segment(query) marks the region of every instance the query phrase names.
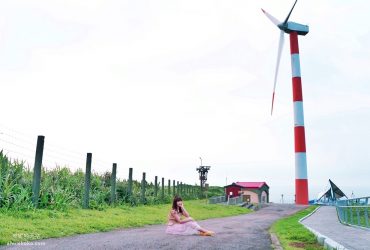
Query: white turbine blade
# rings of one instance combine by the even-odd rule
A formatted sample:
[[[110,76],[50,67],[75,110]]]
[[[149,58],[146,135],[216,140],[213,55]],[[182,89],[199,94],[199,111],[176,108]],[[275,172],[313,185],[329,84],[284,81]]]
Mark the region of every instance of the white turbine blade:
[[[282,23],[277,19],[264,10],[262,9],[261,9],[266,16],[277,26],[278,25]]]
[[[276,66],[274,81],[273,94],[272,99],[271,114],[272,116],[274,102],[275,92],[276,85],[280,62],[282,52],[284,43],[284,31],[281,31],[280,33],[280,37],[278,51]]]

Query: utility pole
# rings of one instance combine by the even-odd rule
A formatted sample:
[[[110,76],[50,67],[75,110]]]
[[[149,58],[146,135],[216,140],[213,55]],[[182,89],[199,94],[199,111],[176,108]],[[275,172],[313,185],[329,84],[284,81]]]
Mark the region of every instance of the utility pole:
[[[205,184],[207,180],[207,175],[208,171],[210,168],[210,166],[206,166],[200,165],[196,170],[198,171],[199,175],[200,183],[201,193],[202,197],[204,194],[204,190]],[[201,165],[202,163],[202,159],[203,158],[199,157],[201,161]]]

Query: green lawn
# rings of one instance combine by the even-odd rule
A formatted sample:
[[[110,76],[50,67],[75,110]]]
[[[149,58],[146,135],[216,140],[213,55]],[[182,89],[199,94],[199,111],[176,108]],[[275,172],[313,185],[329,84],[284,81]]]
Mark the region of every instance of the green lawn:
[[[145,225],[162,224],[166,223],[168,213],[171,207],[170,203],[164,205],[142,206],[135,207],[125,206],[120,206],[113,208],[108,208],[102,211],[94,210],[73,209],[65,211],[47,210],[43,209],[28,211],[0,211],[0,245],[12,242],[21,242],[54,237],[60,237],[78,234],[112,230],[119,228],[139,227]],[[184,201],[185,205],[191,216],[196,220],[237,215],[248,213],[252,211],[245,208],[230,206],[216,205],[206,204],[204,200],[195,200],[193,201]]]
[[[277,235],[282,246],[285,250],[289,250],[304,249],[312,250],[325,249],[319,243],[318,245],[315,235],[308,230],[302,225],[298,221],[305,216],[311,213],[317,206],[310,206],[308,208],[288,217],[280,219],[273,224],[270,229],[270,232],[274,233]]]

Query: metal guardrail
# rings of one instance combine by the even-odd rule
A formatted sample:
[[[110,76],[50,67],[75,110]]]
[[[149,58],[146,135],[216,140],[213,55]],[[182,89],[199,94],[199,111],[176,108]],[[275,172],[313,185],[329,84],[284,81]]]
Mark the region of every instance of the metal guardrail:
[[[230,205],[234,205],[241,204],[243,202],[242,197],[243,196],[237,196],[239,197],[229,198],[228,203]]]
[[[369,229],[370,227],[370,196],[366,197],[351,199],[337,201],[336,206],[338,217],[342,223],[356,226]]]
[[[225,196],[216,196],[218,197],[213,197],[209,198],[209,204],[223,203],[227,203],[229,205],[235,205],[243,203],[243,201],[242,196],[240,196],[232,198],[227,199]]]
[[[226,202],[226,197],[224,196],[216,196],[218,197],[213,197],[209,198],[209,204],[214,204],[224,202]]]

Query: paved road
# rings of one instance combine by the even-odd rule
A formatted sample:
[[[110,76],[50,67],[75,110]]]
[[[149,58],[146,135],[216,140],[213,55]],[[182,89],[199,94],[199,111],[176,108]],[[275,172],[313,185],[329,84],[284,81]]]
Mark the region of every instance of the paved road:
[[[200,221],[197,222],[203,227],[215,231],[216,235],[212,237],[168,235],[164,233],[165,229],[165,225],[146,226],[147,227],[132,229],[122,229],[109,232],[80,235],[55,239],[49,239],[32,242],[32,244],[45,244],[40,246],[7,246],[0,249],[59,249],[77,250],[84,249],[94,249],[98,250],[105,249],[206,249],[271,249],[271,243],[270,236],[267,230],[273,222],[279,218],[292,214],[306,207],[307,206],[285,205],[272,204],[256,212],[244,215]]]
[[[302,221],[303,224],[308,226],[312,228],[318,232],[330,238],[345,247],[345,248],[359,250],[370,250],[370,231],[356,228],[344,225],[340,223],[337,216],[336,209],[334,206],[322,206],[313,214],[309,217]]]

